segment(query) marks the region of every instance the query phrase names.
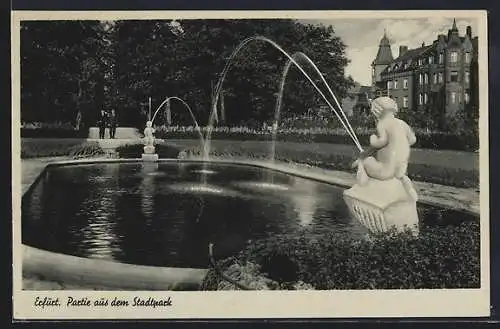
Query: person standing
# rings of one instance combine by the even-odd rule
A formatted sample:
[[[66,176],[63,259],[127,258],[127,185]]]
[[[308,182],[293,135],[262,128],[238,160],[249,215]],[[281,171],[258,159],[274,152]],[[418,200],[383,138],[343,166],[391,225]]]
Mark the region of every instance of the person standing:
[[[79,131],[80,129],[82,118],[82,114],[80,110],[78,110],[76,118],[75,129],[75,130]]]
[[[104,139],[105,135],[105,130],[108,122],[108,116],[106,112],[107,111],[101,110],[100,113],[98,123],[99,133],[99,137],[100,139]]]
[[[110,114],[109,117],[110,136],[110,138],[114,139],[115,137],[116,130],[117,124],[117,118],[116,113],[114,109],[112,109]]]

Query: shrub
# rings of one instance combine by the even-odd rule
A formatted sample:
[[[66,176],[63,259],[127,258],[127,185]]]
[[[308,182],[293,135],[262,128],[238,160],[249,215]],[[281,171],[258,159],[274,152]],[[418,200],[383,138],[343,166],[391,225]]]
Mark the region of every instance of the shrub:
[[[292,235],[278,235],[252,242],[237,258],[240,263],[251,262],[259,265],[266,276],[283,284],[285,282],[303,282],[311,284],[316,289],[411,289],[434,288],[480,288],[480,245],[479,222],[470,221],[457,225],[424,228],[417,238],[407,232],[401,233],[391,232],[360,240],[337,233],[315,236],[309,233],[303,233]]]
[[[144,152],[143,151],[144,144],[126,144],[128,145],[123,145],[116,148],[116,152],[117,152],[120,158],[140,158]],[[170,146],[166,144],[156,144],[155,146],[156,152],[160,158],[177,158],[179,154],[180,150],[174,147]]]
[[[91,157],[103,155],[105,153],[97,142],[89,142],[83,139],[31,139],[23,138],[21,141],[21,158],[49,157],[54,156],[65,156],[81,158],[82,157]]]

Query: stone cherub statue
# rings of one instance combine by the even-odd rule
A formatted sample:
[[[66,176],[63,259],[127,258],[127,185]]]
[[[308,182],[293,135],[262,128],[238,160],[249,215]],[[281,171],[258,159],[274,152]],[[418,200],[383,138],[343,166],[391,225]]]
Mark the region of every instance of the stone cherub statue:
[[[154,134],[155,130],[152,126],[152,122],[147,120],[146,127],[144,130],[144,140],[145,144],[144,149],[144,153],[149,154],[150,154],[154,153],[155,149],[154,144],[155,139]]]
[[[370,148],[362,153],[359,158],[353,165],[358,167],[358,172],[357,177],[359,185],[364,185],[369,178],[381,180],[386,180],[394,178],[401,180],[410,196],[416,200],[417,195],[410,182],[407,176],[407,170],[411,146],[416,143],[416,137],[410,126],[404,121],[395,117],[398,110],[396,102],[392,99],[388,97],[380,97],[371,102],[371,111],[377,120],[377,133],[370,136]]]
[[[396,102],[388,97],[379,97],[371,102],[371,111],[377,120],[377,133],[370,136],[370,148],[364,151],[354,163],[352,167],[357,167],[357,184],[344,193],[344,198],[350,209],[356,217],[373,231],[385,231],[391,226],[402,227],[406,225],[413,227],[418,226],[418,215],[416,210],[417,194],[407,174],[407,170],[411,146],[416,143],[416,137],[410,126],[402,120],[395,117],[398,110]]]

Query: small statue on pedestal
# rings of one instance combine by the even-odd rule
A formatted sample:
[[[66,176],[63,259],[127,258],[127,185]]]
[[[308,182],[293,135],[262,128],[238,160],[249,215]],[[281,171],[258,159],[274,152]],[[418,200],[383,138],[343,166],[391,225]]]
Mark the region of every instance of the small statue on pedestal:
[[[417,194],[410,180],[407,176],[407,170],[410,153],[410,148],[416,141],[416,137],[413,131],[406,122],[395,117],[398,110],[396,102],[388,97],[380,97],[371,102],[371,110],[377,120],[377,134],[370,136],[370,149],[364,151],[352,166],[357,168],[357,183],[350,189],[344,192],[344,198],[354,216],[358,219],[373,232],[384,232],[393,227],[399,230],[405,227],[418,232],[418,216],[416,208]]]
[[[144,152],[146,154],[154,154],[155,152],[154,142],[155,140],[154,134],[155,130],[152,126],[152,122],[147,120],[146,127],[144,130],[144,143],[145,141]]]

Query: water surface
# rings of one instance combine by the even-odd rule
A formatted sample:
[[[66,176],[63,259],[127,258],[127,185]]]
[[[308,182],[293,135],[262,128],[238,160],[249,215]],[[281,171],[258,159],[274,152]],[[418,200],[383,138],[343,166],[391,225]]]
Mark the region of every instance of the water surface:
[[[37,185],[23,200],[23,242],[39,248],[72,255],[145,265],[162,266],[207,267],[208,242],[215,243],[218,257],[236,254],[250,240],[276,234],[306,230],[312,235],[332,231],[361,236],[366,230],[350,218],[342,198],[342,189],[331,185],[259,168],[237,165],[211,164],[207,167],[197,163],[108,163],[106,164],[76,165],[50,168]]]

